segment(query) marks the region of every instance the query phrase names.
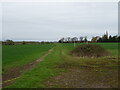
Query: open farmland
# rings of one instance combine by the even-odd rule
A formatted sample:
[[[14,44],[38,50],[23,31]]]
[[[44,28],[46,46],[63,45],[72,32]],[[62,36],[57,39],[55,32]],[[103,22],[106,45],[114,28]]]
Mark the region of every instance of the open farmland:
[[[44,54],[51,48],[55,45],[51,44],[42,44],[40,45],[12,45],[14,46],[8,45],[3,45],[2,48],[2,53],[3,55],[2,60],[3,58],[2,62],[3,66],[3,70],[5,71],[9,69],[18,66],[16,67],[21,66],[28,63],[33,61],[40,57]]]
[[[15,89],[19,88],[20,90],[25,88],[26,89],[37,89],[62,88],[60,89],[69,88],[76,88],[80,89],[85,88],[93,88],[97,89],[99,88],[104,89],[118,89],[120,85],[118,81],[119,73],[119,51],[120,35],[118,32],[118,15],[119,11],[118,8],[120,8],[117,1],[111,0],[85,0],[85,2],[82,0],[77,0],[73,1],[67,0],[62,1],[60,0],[48,0],[44,1],[34,0],[25,0],[25,2],[21,1],[14,0],[6,0],[5,2],[2,0],[0,5],[2,13],[0,11],[2,23],[1,21],[0,40],[0,45],[2,46],[1,51],[1,71],[0,86],[3,90],[6,89]]]
[[[3,46],[3,69],[4,69],[3,73],[7,73],[11,67],[12,68],[19,67],[23,65],[28,63],[33,62],[37,59],[42,57],[45,55],[45,56],[42,61],[40,62],[30,69],[25,71],[14,79],[6,80],[9,84],[4,86],[10,88],[57,88],[63,87],[65,88],[113,88],[117,88],[118,82],[118,73],[118,43],[92,43],[95,44],[99,44],[103,47],[108,51],[110,52],[110,55],[105,57],[93,58],[84,58],[72,56],[68,53],[75,48],[74,47],[73,43],[63,43],[61,44],[51,44],[31,45],[19,45],[7,46]],[[82,44],[84,43],[76,43],[76,46]],[[50,53],[46,55],[45,54],[47,53]],[[48,50],[53,49],[50,51]]]

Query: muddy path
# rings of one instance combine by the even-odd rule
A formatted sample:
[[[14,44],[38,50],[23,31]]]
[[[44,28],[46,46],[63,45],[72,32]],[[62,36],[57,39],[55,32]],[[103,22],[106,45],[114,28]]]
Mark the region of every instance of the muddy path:
[[[119,72],[110,70],[107,72],[103,72],[105,73],[98,71],[97,72],[92,69],[94,68],[80,68],[82,69],[76,68],[70,68],[68,72],[64,72],[57,76],[49,78],[49,79],[44,82],[44,86],[45,84],[47,88],[55,88],[53,87],[62,88],[118,88],[118,75],[117,73]]]
[[[2,86],[3,88],[12,84],[15,80],[15,79],[19,78],[19,77],[22,73],[23,72],[29,70],[33,68],[38,64],[48,55],[53,51],[53,47],[51,50],[50,48],[46,54],[45,54],[40,58],[34,61],[24,65],[20,67],[13,68],[8,71],[4,74],[2,76]]]

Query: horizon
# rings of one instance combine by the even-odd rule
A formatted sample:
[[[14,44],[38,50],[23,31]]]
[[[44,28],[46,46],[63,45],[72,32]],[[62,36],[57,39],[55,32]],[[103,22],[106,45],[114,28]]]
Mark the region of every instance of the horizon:
[[[11,40],[15,42],[20,42],[24,41],[28,42],[26,41],[31,42],[58,42],[61,38],[58,40],[51,40],[53,41],[45,40],[24,40],[26,39],[22,40],[14,40],[10,39],[2,40],[1,41]],[[110,35],[111,36],[113,37],[114,36],[120,36],[120,35],[116,34],[117,35],[112,35],[107,32],[108,34],[108,39]],[[89,41],[91,41],[92,38],[87,39],[89,38],[86,39]],[[102,37],[105,33],[102,35],[98,37]],[[67,37],[61,37],[64,38],[69,38]],[[76,37],[79,39],[81,37]],[[97,36],[92,36],[94,37],[98,36],[96,35]],[[72,38],[74,37],[69,37]],[[84,38],[84,37],[83,36],[83,38]]]

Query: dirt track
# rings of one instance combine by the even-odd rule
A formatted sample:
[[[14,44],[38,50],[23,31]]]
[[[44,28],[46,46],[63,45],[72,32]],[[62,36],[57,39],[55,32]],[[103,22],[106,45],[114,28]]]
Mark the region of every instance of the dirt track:
[[[117,74],[118,72],[117,71],[113,71],[109,70],[108,72],[104,72],[104,74],[99,71],[95,72],[97,71],[95,71],[91,68],[80,68],[82,69],[76,68],[72,68],[67,72],[65,72],[60,75],[50,78],[47,80],[45,82],[46,87],[51,88],[55,87],[59,88],[63,87],[61,88],[118,88],[118,74]]]
[[[12,84],[15,80],[15,79],[19,78],[19,77],[22,73],[24,71],[29,70],[33,68],[43,60],[44,58],[45,57],[52,52],[53,48],[51,49],[44,55],[40,58],[30,63],[23,65],[23,66],[10,69],[8,72],[2,75],[2,86],[3,88]]]

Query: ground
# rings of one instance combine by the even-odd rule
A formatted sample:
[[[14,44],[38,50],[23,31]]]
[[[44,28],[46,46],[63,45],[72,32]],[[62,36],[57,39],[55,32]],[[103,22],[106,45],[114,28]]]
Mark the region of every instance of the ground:
[[[118,87],[118,78],[117,71],[113,71],[115,72],[109,70],[109,71],[102,73],[104,72],[98,71],[94,71],[94,69],[87,68],[81,69],[83,68],[79,69],[81,68],[77,69],[79,68],[74,68],[70,69],[68,72],[62,73],[60,73],[62,74],[55,77],[49,78],[45,83],[46,87],[51,88],[56,87],[61,88],[59,87],[68,88],[114,88]]]
[[[5,69],[7,69],[8,70],[4,70],[3,77],[9,77],[7,78],[3,81],[8,81],[12,82],[7,85],[4,86],[7,88],[51,88],[49,87],[58,88],[63,88],[61,87],[68,88],[117,88],[118,84],[118,60],[117,55],[118,57],[117,49],[118,51],[117,45],[119,44],[115,43],[97,43],[101,45],[111,53],[109,56],[97,58],[92,58],[78,57],[72,56],[68,53],[74,48],[73,45],[74,44],[57,44],[53,45],[48,48],[42,51],[44,51],[44,52],[38,59],[34,60],[30,60],[29,63],[21,64],[21,66],[18,66],[17,70],[16,71],[22,73],[16,73],[18,75],[14,77],[15,71],[11,71],[9,70],[14,70],[15,68],[13,67],[9,69],[10,65],[7,66],[8,63],[4,61]],[[14,72],[11,78],[8,75],[11,73],[9,72]],[[40,60],[42,62],[36,62],[37,60],[39,61]],[[42,53],[40,52],[36,51],[39,53]]]

